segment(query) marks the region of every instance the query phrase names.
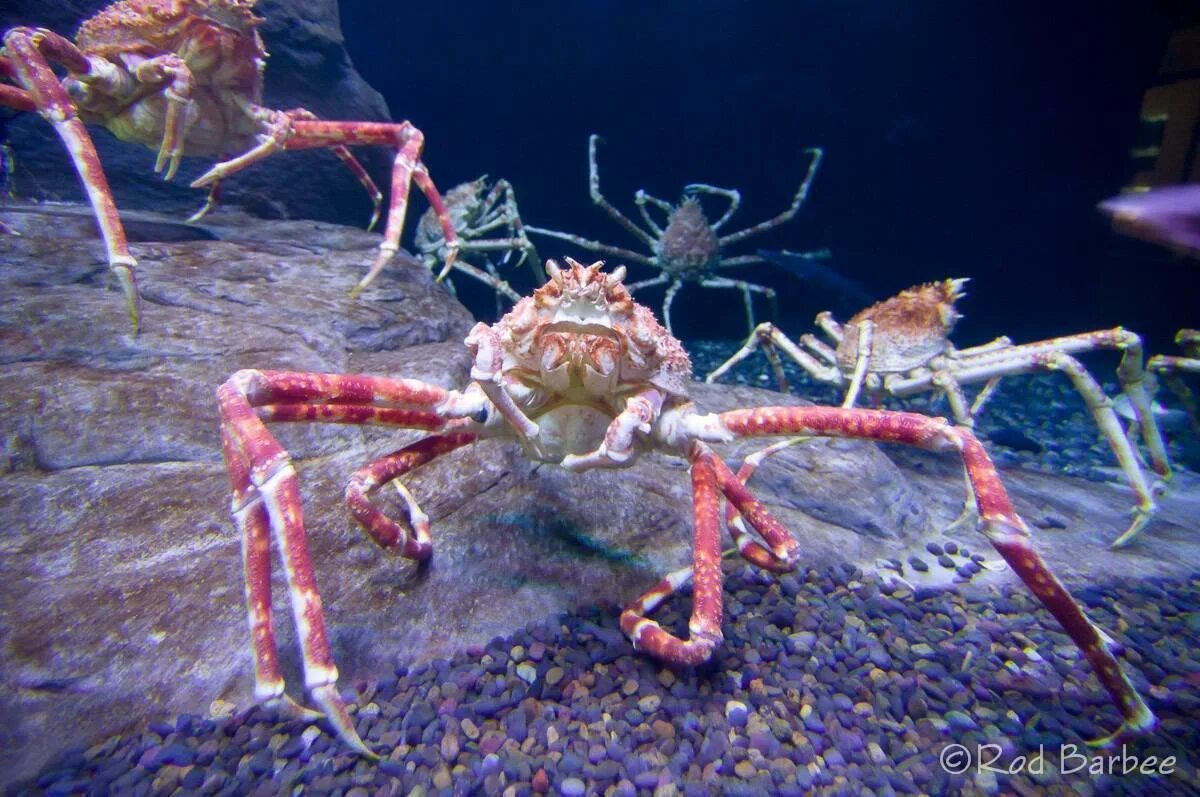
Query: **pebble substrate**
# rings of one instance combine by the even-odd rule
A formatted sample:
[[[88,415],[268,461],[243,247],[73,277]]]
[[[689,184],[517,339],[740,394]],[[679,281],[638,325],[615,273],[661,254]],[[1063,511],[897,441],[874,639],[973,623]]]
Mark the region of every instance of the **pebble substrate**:
[[[1057,373],[1037,373],[1004,378],[976,420],[976,429],[1000,467],[1016,465],[1036,470],[1080,477],[1095,481],[1120,480],[1116,459],[1090,414],[1080,394],[1065,375]],[[738,350],[742,341],[716,340],[693,340],[686,343],[696,377],[702,379]],[[792,392],[819,404],[838,406],[843,398],[840,390],[816,381],[786,356],[781,358]],[[1200,472],[1200,442],[1187,425],[1177,429],[1162,429],[1172,465]],[[721,381],[777,390],[772,372],[763,355],[756,353],[722,377]],[[882,406],[949,417],[950,407],[939,394],[929,393],[901,399],[888,397]],[[1121,395],[1113,378],[1115,363],[1087,363],[1109,397]],[[1164,388],[1155,396],[1165,407],[1181,410],[1174,395]],[[973,385],[966,388],[970,397],[981,385]],[[866,398],[859,405],[871,406]]]
[[[544,622],[445,660],[397,670],[394,678],[344,688],[362,738],[384,758],[377,764],[353,754],[321,722],[278,721],[259,709],[220,719],[185,716],[71,750],[9,794],[150,794],[518,795],[883,794],[1196,794],[1200,731],[1200,572],[1185,581],[1124,583],[1075,589],[1090,615],[1126,645],[1125,665],[1162,722],[1158,733],[1131,743],[1127,754],[1177,757],[1171,777],[1062,773],[1057,762],[1062,743],[1078,745],[1117,726],[1117,713],[1073,645],[1022,587],[977,584],[969,591],[891,589],[849,565],[773,577],[739,562],[727,564],[725,642],[705,667],[675,672],[634,651],[616,626],[617,608],[602,607]],[[938,763],[941,750],[952,743],[999,746],[998,767],[1045,749],[1045,771],[951,773]],[[686,593],[669,600],[657,615],[668,626],[682,632],[690,604]]]

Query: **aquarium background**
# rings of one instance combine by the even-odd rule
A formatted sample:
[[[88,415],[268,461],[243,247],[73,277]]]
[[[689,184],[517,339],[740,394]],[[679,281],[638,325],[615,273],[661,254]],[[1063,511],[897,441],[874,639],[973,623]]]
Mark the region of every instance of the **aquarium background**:
[[[534,2],[514,8],[490,3],[406,4],[399,13],[390,4],[347,1],[340,6],[348,51],[367,82],[384,94],[394,118],[409,118],[426,133],[428,166],[442,189],[486,173],[513,182],[525,222],[636,249],[641,245],[590,202],[586,142],[591,132],[603,136],[599,157],[602,192],[633,219],[638,188],[674,203],[687,183],[704,182],[741,191],[744,204],[726,232],[769,218],[787,206],[807,167],[806,147],[823,146],[827,155],[806,203],[793,222],[728,250],[740,254],[760,247],[833,250],[832,266],[882,298],[919,281],[961,276],[972,278],[956,340],[963,346],[1005,334],[1022,341],[1122,324],[1148,337],[1151,351],[1170,350],[1175,329],[1198,324],[1200,263],[1114,234],[1094,205],[1128,183],[1143,91],[1155,82],[1171,25],[1199,13],[1192,4],[1164,2],[876,2],[857,4],[798,2]],[[738,293],[686,287],[672,310],[681,337],[740,337],[747,332]],[[821,308],[849,315],[855,305],[765,265],[734,270],[734,275],[778,288],[786,332],[807,331]],[[459,279],[473,311],[485,313],[491,300]],[[537,242],[543,257],[584,254],[543,238]],[[663,292],[652,288],[638,297],[657,310]]]

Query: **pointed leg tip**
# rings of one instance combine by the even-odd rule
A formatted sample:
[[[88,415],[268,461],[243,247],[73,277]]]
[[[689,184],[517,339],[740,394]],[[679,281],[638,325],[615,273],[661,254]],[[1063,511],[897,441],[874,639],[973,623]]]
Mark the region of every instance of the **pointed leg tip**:
[[[1147,707],[1135,717],[1127,719],[1118,729],[1109,735],[1085,742],[1090,748],[1101,750],[1108,750],[1127,743],[1154,731],[1158,726],[1158,719]]]
[[[325,718],[333,727],[338,737],[356,752],[374,761],[379,760],[379,756],[368,748],[357,732],[351,720],[344,703],[337,692],[334,684],[329,684],[312,689],[312,696],[324,713]]]

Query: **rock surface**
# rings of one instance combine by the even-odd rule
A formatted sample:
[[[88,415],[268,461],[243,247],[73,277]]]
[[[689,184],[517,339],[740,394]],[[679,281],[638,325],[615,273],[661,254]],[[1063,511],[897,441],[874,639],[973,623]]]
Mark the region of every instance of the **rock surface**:
[[[270,55],[265,75],[264,105],[281,109],[304,107],[327,119],[377,121],[391,119],[385,101],[355,70],[344,45],[336,0],[262,0],[255,11],[267,20],[260,29]],[[371,213],[370,200],[357,181],[328,150],[282,153],[227,180],[221,204],[271,218],[309,218],[365,226]],[[117,140],[104,129],[90,129],[119,208],[164,211],[186,217],[203,205],[205,192],[187,185],[212,165],[208,158],[185,158],[176,178],[166,183],[153,171],[155,152]],[[82,187],[59,139],[37,114],[22,114],[10,120],[0,120],[0,139],[8,142],[14,157],[14,174],[6,178],[6,189],[23,198],[82,201]],[[109,3],[105,0],[69,0],[57,4],[36,0],[10,0],[0,10],[0,32],[17,25],[44,26],[72,39],[81,21]],[[386,193],[392,155],[379,148],[361,147],[355,151]]]
[[[373,255],[379,236],[313,222],[264,222],[222,213],[200,228],[147,214],[128,219],[144,297],[144,332],[132,340],[115,281],[99,258],[86,208],[0,208],[0,219],[23,234],[0,238],[0,437],[6,444],[0,466],[0,680],[16,686],[0,696],[0,771],[13,780],[30,775],[59,749],[180,712],[203,713],[217,697],[246,707],[252,694],[238,540],[227,515],[228,488],[219,451],[214,389],[237,368],[262,367],[404,375],[452,387],[466,384],[468,364],[461,341],[473,321],[421,268],[397,263],[357,302],[346,295]],[[433,462],[407,481],[434,523],[435,555],[426,567],[382,554],[355,528],[340,500],[345,481],[354,468],[411,440],[415,434],[374,428],[275,425],[274,431],[295,457],[305,497],[306,521],[343,685],[385,673],[396,663],[446,655],[578,605],[623,603],[690,558],[690,499],[685,465],[653,454],[629,469],[576,475],[527,461],[513,444],[486,441]],[[760,469],[751,485],[801,541],[807,564],[858,563],[925,550],[959,512],[963,498],[960,468],[954,459],[921,454],[889,456],[872,444],[815,440],[780,452]],[[1123,489],[1014,470],[1005,479],[1053,565],[1072,584],[1104,576],[1185,575],[1196,568],[1199,501],[1195,476],[1183,473],[1142,544],[1118,555],[1103,547],[1121,528],[1129,499]],[[798,400],[754,388],[694,385],[696,402],[712,410]],[[294,694],[300,696],[291,624],[281,610],[278,637]],[[961,530],[956,537],[991,557],[979,536]],[[745,443],[722,449],[733,462],[756,446]]]

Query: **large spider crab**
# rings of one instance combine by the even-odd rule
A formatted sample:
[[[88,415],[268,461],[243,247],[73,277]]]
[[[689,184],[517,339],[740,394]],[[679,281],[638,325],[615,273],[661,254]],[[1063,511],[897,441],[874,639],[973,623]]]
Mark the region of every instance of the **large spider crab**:
[[[721,499],[728,501],[729,528],[743,557],[771,571],[788,571],[800,560],[800,546],[746,486],[754,462],[734,474],[710,445],[743,436],[823,436],[860,438],[957,453],[962,459],[982,532],[1082,650],[1124,717],[1120,728],[1101,744],[1152,728],[1156,720],[1114,658],[1118,646],[1093,624],[1031,546],[1028,528],[1016,512],[984,448],[969,429],[915,413],[815,406],[750,408],[714,414],[700,412],[687,397],[691,362],[682,347],[623,286],[624,267],[606,275],[600,262],[586,267],[568,259],[566,269],[548,261],[549,281],[493,325],[477,324],[465,340],[473,358],[470,384],[461,392],[410,379],[352,375],[246,370],[234,374],[218,391],[223,447],[233,488],[232,513],[242,537],[257,699],[288,711],[305,712],[285,694],[272,625],[270,562],[272,537],[280,549],[303,658],[306,686],[347,743],[369,756],[336,690],[337,671],[332,658],[303,523],[298,478],[287,454],[264,421],[310,421],[390,425],[433,433],[368,464],[352,475],[345,495],[352,514],[379,547],[417,560],[432,553],[429,520],[409,491],[399,487],[407,507],[407,524],[388,517],[371,502],[372,492],[429,461],[486,436],[516,440],[531,458],[575,471],[624,467],[652,448],[689,460],[694,503],[694,564],[666,577],[622,611],[620,624],[636,648],[673,665],[695,665],[708,659],[722,639]],[[694,592],[688,639],[677,637],[647,615],[694,576]]]
[[[53,125],[74,163],[100,226],[110,267],[121,284],[135,335],[140,324],[139,298],[134,271],[136,267],[102,166],[85,124],[101,124],[119,138],[158,150],[155,170],[170,180],[184,155],[236,156],[215,165],[191,185],[210,188],[209,201],[194,219],[213,206],[223,179],[282,150],[329,147],[350,168],[374,199],[376,221],[383,196],[346,146],[351,145],[395,146],[391,200],[380,253],[357,289],[364,288],[398,251],[410,184],[416,181],[437,213],[453,260],[456,234],[422,159],[423,133],[410,123],[320,121],[307,109],[275,110],[262,107],[263,71],[267,54],[257,28],[263,20],[252,12],[258,0],[118,0],[82,23],[74,43],[51,30],[18,26],[6,32],[0,58],[0,77],[16,84],[0,84],[0,104],[26,111],[37,111]],[[51,68],[56,63],[67,71],[61,80]]]
[[[738,210],[741,200],[739,191],[702,184],[690,184],[685,187],[683,198],[677,206],[639,190],[634,198],[646,228],[639,227],[601,195],[596,153],[599,136],[592,134],[589,139],[589,158],[590,192],[592,201],[648,248],[650,255],[590,240],[568,233],[530,226],[525,227],[528,232],[557,238],[593,252],[611,255],[649,266],[660,273],[655,277],[628,285],[631,294],[643,288],[668,284],[661,310],[667,331],[672,332],[670,309],[675,297],[685,282],[694,282],[708,288],[728,288],[741,290],[749,329],[755,326],[752,292],[768,298],[775,316],[775,290],[761,285],[719,275],[718,270],[767,262],[762,256],[751,254],[728,257],[721,253],[725,247],[790,221],[805,201],[823,155],[823,150],[814,147],[805,151],[811,158],[808,170],[789,206],[776,216],[740,231],[721,235],[720,230]],[[709,221],[700,205],[699,195],[720,196],[729,202],[728,207],[716,222]],[[651,216],[646,205],[654,205],[666,214],[666,222],[661,228]]]
[[[1155,500],[1134,448],[1103,389],[1074,355],[1100,349],[1116,349],[1123,353],[1116,374],[1135,412],[1155,472],[1167,480],[1172,476],[1164,445],[1145,389],[1142,344],[1138,335],[1119,327],[1015,345],[1007,336],[967,349],[957,349],[948,337],[960,315],[955,308],[967,279],[950,279],[912,287],[858,312],[843,326],[828,311],[818,314],[815,324],[833,340],[835,348],[809,333],[801,337],[799,346],[771,323],[760,324],[737,352],[705,378],[710,384],[760,347],[771,364],[781,391],[789,389],[777,351],[782,350],[816,380],[845,389],[843,407],[854,406],[862,389],[903,398],[935,389],[945,395],[956,421],[969,427],[1003,376],[1055,370],[1065,373],[1082,396],[1092,416],[1113,451],[1138,500],[1130,527],[1111,544],[1117,548],[1132,542],[1157,510]],[[987,382],[973,402],[968,404],[962,385]]]
[[[1167,385],[1178,398],[1186,411],[1193,431],[1200,437],[1200,412],[1195,395],[1182,378],[1184,374],[1200,374],[1200,330],[1184,328],[1175,335],[1175,343],[1182,349],[1183,355],[1154,355],[1147,363],[1148,370],[1163,375]]]
[[[422,215],[418,223],[414,240],[415,253],[430,270],[436,272],[438,281],[444,280],[452,268],[468,275],[488,286],[496,293],[498,310],[501,296],[515,303],[521,297],[499,274],[489,255],[503,251],[505,263],[514,251],[520,253],[516,266],[528,262],[539,282],[545,279],[536,249],[525,233],[511,184],[506,179],[499,179],[490,185],[486,175],[473,181],[461,184],[447,191],[443,199],[458,239],[455,247],[448,244],[435,210],[431,208]],[[482,268],[467,259],[472,252],[482,255]],[[453,290],[453,284],[447,280],[446,284]]]

